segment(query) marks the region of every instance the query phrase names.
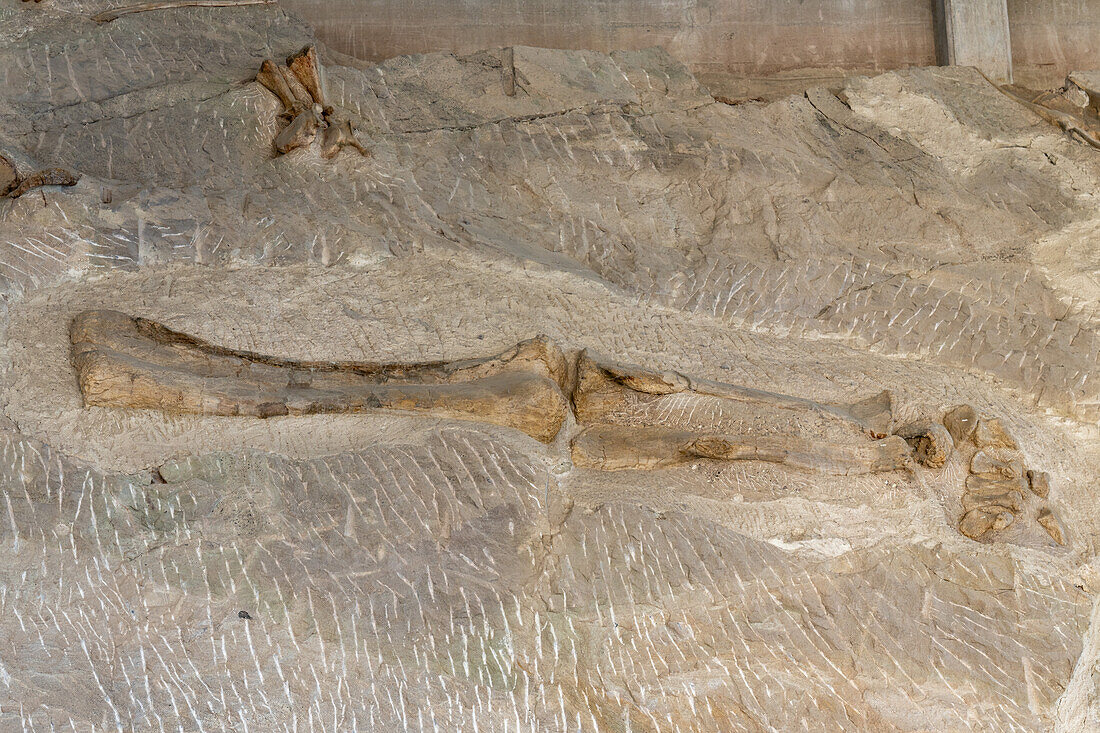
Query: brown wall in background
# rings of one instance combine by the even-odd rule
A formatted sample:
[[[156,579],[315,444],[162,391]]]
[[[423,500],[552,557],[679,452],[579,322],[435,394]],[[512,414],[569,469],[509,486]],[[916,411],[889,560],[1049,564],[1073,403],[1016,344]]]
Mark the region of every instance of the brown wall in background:
[[[408,53],[450,50],[461,52],[512,45],[608,50],[662,46],[698,73],[724,73],[749,77],[794,70],[833,68],[883,70],[936,63],[931,0],[280,0],[283,6],[310,21],[327,46],[371,61]],[[1017,67],[1037,66],[1058,77],[1071,68],[1100,68],[1097,40],[1100,35],[1100,0],[1008,0],[1013,51]]]
[[[1100,0],[1007,0],[1010,28],[1012,52],[1017,69],[1017,80],[1026,84],[1034,77],[1034,86],[1058,84],[1070,70],[1100,69]]]

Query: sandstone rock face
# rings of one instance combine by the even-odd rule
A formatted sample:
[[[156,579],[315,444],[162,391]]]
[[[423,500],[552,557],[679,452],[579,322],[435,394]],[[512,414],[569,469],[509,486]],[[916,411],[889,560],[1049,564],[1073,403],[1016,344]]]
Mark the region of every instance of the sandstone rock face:
[[[368,66],[322,50],[327,102],[372,155],[303,146],[276,156],[281,100],[255,79],[265,58],[285,59],[316,39],[275,5],[150,10],[95,24],[101,1],[50,0],[0,10],[0,152],[20,176],[57,167],[80,175],[74,186],[46,185],[0,201],[0,517],[0,728],[164,730],[956,730],[1086,730],[1097,724],[1096,506],[1100,265],[1095,255],[1100,155],[963,69],[926,69],[859,79],[768,104],[719,104],[678,62],[657,50],[606,54],[529,48],[403,57]],[[581,411],[535,437],[507,421],[392,410],[256,417],[86,404],[71,357],[70,324],[89,309],[133,314],[236,353],[273,354],[294,363],[447,363],[489,356],[544,333],[569,354],[586,347],[626,365],[588,394],[611,432],[660,425],[659,448],[669,435],[754,436],[753,451],[791,433],[886,445],[890,459],[880,472],[824,472],[791,460],[722,460],[744,449],[726,439],[688,440],[692,453],[652,468],[575,460]],[[841,428],[835,411],[791,411],[799,402],[846,407]],[[760,403],[759,393],[789,396],[791,404]],[[559,385],[584,375],[552,372]]]

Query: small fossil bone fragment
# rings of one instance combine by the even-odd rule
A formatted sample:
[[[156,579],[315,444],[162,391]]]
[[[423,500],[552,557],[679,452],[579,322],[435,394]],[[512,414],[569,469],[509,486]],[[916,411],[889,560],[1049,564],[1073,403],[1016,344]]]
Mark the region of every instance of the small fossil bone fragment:
[[[1047,507],[1043,507],[1039,512],[1036,518],[1037,523],[1043,527],[1057,544],[1065,546],[1066,542],[1065,533],[1060,523],[1051,510]]]
[[[994,505],[1010,509],[1015,512],[1021,511],[1027,486],[1021,475],[1007,475],[999,471],[986,473],[971,473],[966,480],[966,490],[962,498],[963,506],[969,508],[973,506]]]
[[[275,4],[278,0],[162,0],[112,8],[93,15],[92,20],[98,23],[104,23],[112,21],[125,15],[155,10],[185,7],[227,7],[268,4]]]
[[[970,438],[976,428],[978,419],[976,410],[971,405],[957,405],[947,410],[944,416],[943,423],[950,433],[954,442],[957,446]]]
[[[287,67],[301,83],[311,97],[311,101],[324,107],[326,103],[323,87],[324,81],[323,77],[324,73],[314,46],[309,45],[287,58],[286,63]]]
[[[17,170],[14,164],[4,156],[0,154],[0,196],[5,196],[19,185],[20,178]]]
[[[262,85],[278,97],[284,106],[283,115],[292,117],[307,108],[293,93],[284,76],[281,68],[272,59],[267,59],[262,62],[260,70],[255,79]]]
[[[314,104],[312,108],[298,113],[292,120],[276,137],[273,145],[278,153],[285,154],[297,148],[308,146],[314,139],[318,130],[325,126],[319,105]]]
[[[79,180],[80,176],[64,169],[58,168],[50,168],[38,171],[25,178],[8,194],[10,198],[18,198],[29,191],[36,188],[49,185],[74,186]]]
[[[999,418],[983,418],[979,420],[973,435],[974,441],[980,448],[992,447],[999,448],[1006,448],[1012,450],[1018,450],[1018,445]]]
[[[355,148],[362,156],[370,156],[370,151],[361,144],[356,137],[351,124],[349,120],[342,120],[338,122],[330,122],[323,134],[321,152],[323,158],[331,158],[337,155],[344,146]]]
[[[988,510],[976,508],[966,512],[959,521],[959,530],[965,536],[974,540],[979,540],[992,531],[998,531],[1006,528],[1012,524],[1015,518],[1013,513],[1006,511]]]
[[[1029,487],[1034,494],[1044,499],[1048,497],[1050,489],[1050,478],[1049,473],[1045,472],[1030,470],[1026,472]]]
[[[1021,492],[1013,490],[998,494],[981,494],[971,491],[965,492],[962,497],[962,505],[965,511],[977,508],[989,511],[1009,511],[1016,514],[1023,510],[1023,496]]]
[[[343,147],[353,147],[366,157],[370,152],[357,140],[351,120],[337,117],[335,109],[326,103],[324,71],[314,46],[308,46],[287,58],[287,66],[280,66],[271,59],[264,60],[256,77],[258,82],[277,96],[284,107],[279,116],[290,120],[289,124],[278,133],[273,145],[280,155],[310,145],[319,131],[323,131],[321,153],[324,158],[334,158]]]
[[[916,460],[921,464],[930,468],[942,468],[950,457],[954,448],[954,442],[950,433],[946,427],[931,420],[921,420],[901,426],[894,433],[903,438],[913,447]]]
[[[702,459],[767,461],[795,468],[844,475],[899,470],[909,466],[911,449],[899,436],[868,442],[865,418],[851,416],[851,406],[832,405],[741,387],[692,379],[675,372],[654,372],[637,367],[597,362],[585,352],[566,354],[546,336],[528,340],[492,357],[449,362],[399,363],[327,362],[289,360],[220,347],[148,320],[106,310],[81,312],[71,323],[70,336],[79,385],[87,406],[125,407],[207,415],[264,417],[393,409],[489,423],[518,429],[545,443],[556,438],[570,413],[586,427],[572,443],[576,463],[604,468],[662,468]],[[617,409],[634,401],[654,400],[691,391],[690,399],[720,395],[730,407],[747,406],[761,414],[783,413],[772,426],[796,422],[800,414],[814,427],[827,422],[828,437],[776,434],[727,435],[716,429],[686,429],[650,424],[614,424]],[[873,398],[870,403],[876,424],[881,424],[882,398]]]
[[[1022,461],[1016,457],[1004,459],[993,456],[989,451],[980,450],[972,457],[970,470],[973,475],[991,475],[995,477],[1002,477],[1008,479],[1019,479],[1025,472]]]

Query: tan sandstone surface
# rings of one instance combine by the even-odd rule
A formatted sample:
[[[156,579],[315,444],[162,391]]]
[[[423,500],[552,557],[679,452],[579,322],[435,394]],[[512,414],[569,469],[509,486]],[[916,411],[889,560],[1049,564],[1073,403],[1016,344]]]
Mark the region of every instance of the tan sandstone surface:
[[[254,79],[264,58],[283,59],[314,40],[310,29],[275,6],[159,9],[95,23],[104,2],[52,0],[0,9],[0,151],[22,174],[58,166],[81,175],[75,186],[46,186],[0,201],[0,728],[39,730],[938,731],[1087,730],[1100,725],[1098,547],[1100,262],[1095,245],[1100,154],[996,90],[973,70],[934,68],[857,78],[766,104],[723,105],[670,56],[657,50],[614,53],[513,48],[514,96],[505,94],[506,53],[408,56],[369,65],[322,50],[328,99],[369,152],[323,157],[317,144],[276,155],[280,100]],[[549,443],[505,426],[396,412],[240,418],[85,405],[71,357],[70,323],[90,308],[133,314],[224,347],[300,360],[413,362],[487,357],[538,334],[624,363],[834,404],[891,391],[896,426],[943,419],[951,406],[972,405],[982,430],[957,441],[942,465],[844,477],[759,461],[698,460],[657,470],[603,470],[573,463],[571,422]],[[1012,464],[1049,476],[1049,485],[1023,492],[1011,523],[970,540],[959,525],[993,466]],[[669,393],[621,421],[747,432],[759,427],[715,396]],[[983,444],[997,419],[1017,448]]]

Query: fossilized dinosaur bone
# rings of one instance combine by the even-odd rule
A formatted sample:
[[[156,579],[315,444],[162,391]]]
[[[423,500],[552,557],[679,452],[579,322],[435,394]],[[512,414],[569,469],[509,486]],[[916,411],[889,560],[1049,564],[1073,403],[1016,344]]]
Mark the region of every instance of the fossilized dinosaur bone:
[[[569,408],[557,380],[555,357],[561,353],[548,339],[528,340],[501,354],[480,360],[410,364],[293,361],[219,347],[144,319],[136,319],[115,311],[88,311],[74,318],[70,333],[80,386],[86,405],[153,409],[169,412],[213,415],[262,417],[324,413],[353,413],[376,409],[394,409],[491,423],[519,429],[542,441],[551,441],[560,429]]]
[[[895,470],[909,465],[910,449],[900,436],[870,441],[888,429],[891,418],[888,392],[856,405],[830,405],[769,392],[596,360],[586,351],[567,354],[546,336],[527,340],[497,355],[478,359],[414,363],[325,362],[290,360],[217,346],[149,320],[103,309],[78,314],[70,328],[74,364],[86,406],[153,409],[173,413],[263,417],[392,409],[489,423],[518,429],[545,443],[555,439],[571,413],[584,428],[571,444],[576,464],[611,469],[666,467],[700,459],[768,461],[802,469],[843,475]],[[828,421],[843,439],[833,440],[772,432],[765,435],[733,435],[714,427],[675,428],[666,425],[623,424],[621,412],[634,401],[656,400],[681,393],[716,398],[734,406],[749,404],[757,411],[814,415],[812,422]]]
[[[104,23],[113,21],[125,15],[156,10],[186,7],[229,7],[266,4],[274,4],[278,0],[162,0],[112,8],[93,15],[91,19],[98,23]]]
[[[79,180],[80,176],[64,169],[58,168],[51,168],[39,170],[23,178],[19,174],[15,164],[0,154],[0,196],[7,196],[11,198],[18,198],[33,189],[49,185],[74,186]]]
[[[257,74],[256,80],[279,98],[283,105],[283,115],[293,116],[305,108],[305,104],[294,95],[281,68],[272,59],[266,59],[261,64],[260,70]]]
[[[286,58],[286,66],[281,66],[269,58],[264,60],[256,77],[258,82],[277,96],[284,107],[279,116],[290,120],[289,124],[280,131],[274,141],[274,147],[280,155],[301,147],[309,147],[319,131],[324,131],[321,148],[323,157],[332,158],[344,147],[352,147],[365,157],[371,153],[357,140],[351,121],[338,115],[333,107],[327,104],[325,90],[325,75],[315,47],[308,46]]]
[[[851,475],[892,471],[907,467],[911,462],[909,445],[899,436],[852,445],[840,445],[792,436],[774,436],[707,434],[658,426],[605,425],[585,428],[575,439],[572,446],[572,455],[575,465],[597,467],[609,470],[662,468],[684,464],[703,458],[726,461],[753,460],[782,464],[795,468],[837,475]]]
[[[33,189],[49,185],[72,186],[77,184],[80,176],[62,168],[49,168],[37,171],[23,179],[8,195],[12,198],[18,198]]]
[[[327,104],[324,92],[324,72],[319,60],[315,46],[307,46],[286,59],[287,68],[292,72],[305,89],[313,102],[323,107]]]
[[[1050,493],[1050,477],[1047,473],[1026,468],[1016,441],[998,418],[979,418],[977,411],[969,405],[958,405],[948,410],[944,417],[944,423],[954,444],[960,446],[970,441],[977,450],[970,458],[970,470],[965,483],[965,490],[960,498],[962,513],[958,521],[959,532],[972,539],[980,540],[1016,524],[1017,517],[1027,513],[1030,494],[1044,500],[1035,519],[1059,546],[1066,543],[1066,534],[1054,512],[1045,503]]]
[[[821,413],[855,425],[877,438],[882,438],[890,434],[892,423],[892,395],[886,390],[868,399],[852,404],[831,404],[742,386],[695,378],[675,371],[656,372],[635,366],[594,359],[586,350],[577,357],[576,384],[572,395],[579,422],[602,422],[601,418],[610,411],[620,408],[630,393],[660,395],[682,393],[713,396],[738,402],[762,405],[772,408]]]
[[[1071,137],[1078,139],[1095,148],[1100,149],[1100,120],[1095,113],[1095,109],[1087,104],[1074,111],[1059,108],[1058,100],[1060,93],[1042,93],[1025,96],[1015,85],[998,85],[979,70],[980,74],[1001,93],[1022,105],[1049,123],[1056,125]],[[1078,89],[1083,92],[1087,101],[1092,102],[1090,94],[1086,91]],[[1068,79],[1066,90],[1073,86]]]

